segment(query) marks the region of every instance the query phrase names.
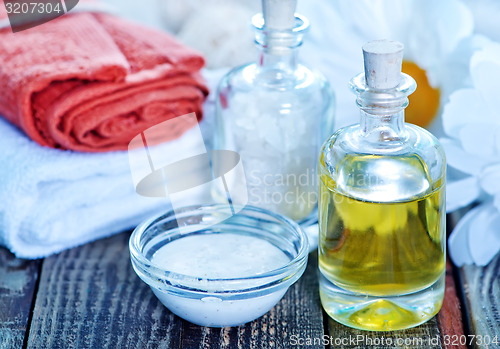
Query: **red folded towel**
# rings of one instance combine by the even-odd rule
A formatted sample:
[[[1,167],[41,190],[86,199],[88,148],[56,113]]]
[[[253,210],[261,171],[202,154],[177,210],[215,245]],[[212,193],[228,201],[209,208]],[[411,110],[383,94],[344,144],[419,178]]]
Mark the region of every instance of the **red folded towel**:
[[[195,111],[201,119],[202,103],[208,92],[199,72],[204,63],[203,58],[196,52],[182,45],[169,35],[109,15],[81,13],[67,15],[34,28],[13,34],[9,28],[0,31],[0,114],[24,130],[28,136],[40,144],[57,148],[94,152],[127,149],[128,143],[138,133],[162,121]],[[193,125],[182,124],[180,120],[168,135],[161,135],[161,140],[175,139]]]

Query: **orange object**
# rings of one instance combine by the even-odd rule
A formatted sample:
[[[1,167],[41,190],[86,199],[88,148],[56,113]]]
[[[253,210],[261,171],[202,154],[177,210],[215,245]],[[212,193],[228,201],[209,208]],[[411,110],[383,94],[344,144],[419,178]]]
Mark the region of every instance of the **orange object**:
[[[0,31],[0,114],[23,130],[32,139],[44,146],[90,152],[97,152],[126,149],[130,140],[140,132],[160,122],[194,111],[201,119],[203,102],[209,91],[199,73],[205,62],[201,55],[181,44],[172,36],[105,14],[80,13],[67,15],[36,27],[16,33],[7,28]],[[175,139],[192,126],[181,122],[172,129],[170,134],[162,135],[161,140]]]
[[[402,71],[413,77],[416,81],[418,87],[414,94],[409,97],[410,102],[405,114],[405,118],[407,122],[423,127],[428,127],[437,115],[439,110],[440,102],[440,90],[431,86],[428,80],[425,70],[421,69],[417,64],[409,61],[403,61],[402,67]]]

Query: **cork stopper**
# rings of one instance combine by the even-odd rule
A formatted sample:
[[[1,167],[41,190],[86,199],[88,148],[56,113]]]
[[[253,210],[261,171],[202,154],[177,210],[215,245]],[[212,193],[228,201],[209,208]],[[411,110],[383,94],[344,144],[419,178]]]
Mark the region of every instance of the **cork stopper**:
[[[294,28],[295,24],[295,13],[297,2],[297,0],[262,0],[262,7],[265,26],[266,28],[274,30],[288,30]]]
[[[402,43],[396,41],[382,40],[378,40],[369,42],[363,46],[364,66],[366,83],[369,88],[376,89],[391,89],[397,87],[401,81],[401,72],[403,56],[403,51],[404,47]]]

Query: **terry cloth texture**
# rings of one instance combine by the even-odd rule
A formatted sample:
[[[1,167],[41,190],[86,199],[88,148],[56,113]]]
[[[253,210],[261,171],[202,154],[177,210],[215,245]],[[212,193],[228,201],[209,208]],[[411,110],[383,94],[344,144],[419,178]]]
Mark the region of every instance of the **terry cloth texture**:
[[[23,130],[32,139],[43,146],[89,152],[98,152],[127,149],[129,141],[140,132],[160,122],[193,112],[201,119],[202,105],[208,90],[199,72],[204,64],[203,56],[181,44],[170,35],[107,14],[71,13],[52,21],[24,31],[13,33],[9,27],[0,30],[0,114]],[[160,135],[163,141],[177,138],[193,125],[179,122],[168,135]],[[0,11],[0,17],[6,18],[3,7]]]
[[[142,197],[136,193],[131,175],[128,152],[122,151],[90,154],[42,147],[28,138],[18,129],[6,121],[0,118],[0,207],[0,244],[7,247],[20,258],[39,258],[132,228],[151,215],[172,209],[169,202],[166,198]],[[195,127],[190,129],[177,139],[156,146],[155,151],[167,154],[173,162],[181,160],[199,148],[200,138]]]

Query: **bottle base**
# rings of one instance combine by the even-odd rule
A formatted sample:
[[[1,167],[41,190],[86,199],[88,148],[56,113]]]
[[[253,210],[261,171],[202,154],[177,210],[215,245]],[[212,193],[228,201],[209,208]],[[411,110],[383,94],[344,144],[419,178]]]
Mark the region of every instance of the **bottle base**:
[[[425,322],[437,314],[441,307],[443,299],[445,286],[445,277],[444,272],[436,282],[424,289],[414,293],[392,296],[373,296],[351,292],[338,287],[320,273],[320,296],[322,305],[327,314],[336,321],[346,326],[362,330],[381,331],[401,330],[417,326]]]

